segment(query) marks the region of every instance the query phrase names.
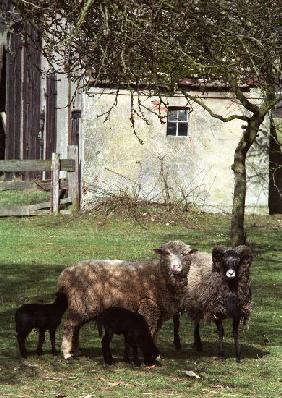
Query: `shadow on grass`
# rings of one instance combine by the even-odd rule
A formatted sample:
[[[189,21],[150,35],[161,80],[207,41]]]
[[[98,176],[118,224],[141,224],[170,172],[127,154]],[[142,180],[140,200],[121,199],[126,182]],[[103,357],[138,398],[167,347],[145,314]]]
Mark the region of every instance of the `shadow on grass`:
[[[163,356],[167,358],[174,359],[185,359],[189,361],[195,361],[200,360],[204,358],[213,358],[217,359],[217,342],[211,342],[203,341],[203,351],[197,352],[192,345],[190,346],[184,346],[181,351],[176,351],[172,348],[166,348],[163,352]],[[268,350],[258,348],[250,344],[241,343],[242,352],[242,356],[247,359],[261,358],[266,355],[270,353]],[[225,354],[225,358],[235,358],[235,353],[234,344],[225,341],[224,346]]]
[[[64,266],[58,265],[52,265],[48,264],[44,265],[28,264],[13,264],[0,264],[0,290],[1,294],[0,296],[2,304],[6,302],[16,302],[21,298],[27,296],[29,302],[39,302],[50,298],[50,293],[47,298],[48,292],[53,291],[55,294],[56,290],[57,279]],[[34,291],[39,292],[38,294],[29,295]],[[20,302],[21,305],[24,302]]]
[[[13,349],[9,356],[8,352],[1,353],[0,366],[1,370],[0,375],[0,385],[7,384],[11,385],[20,384],[24,378],[34,378],[38,377],[39,373],[39,368],[28,360],[19,358],[15,356],[14,350]]]
[[[10,350],[6,349],[1,352],[0,366],[1,370],[0,375],[0,384],[6,384],[13,385],[22,383],[22,380],[40,378],[42,375],[42,367],[37,360],[38,357],[33,349],[29,350],[29,354],[27,359],[21,359],[14,346]],[[189,363],[201,363],[201,360],[208,359],[214,359],[215,363],[224,363],[224,361],[219,361],[216,352],[216,343],[204,342],[204,347],[203,352],[199,353],[189,346],[184,346],[183,351],[175,351],[173,347],[160,347],[163,360],[163,365],[160,372],[171,374],[171,367],[180,369],[189,366]],[[104,363],[102,355],[100,342],[96,341],[90,346],[82,347],[80,355],[76,358],[67,361],[63,360],[60,354],[54,357],[50,355],[50,351],[48,346],[49,342],[47,342],[42,356],[40,360],[45,362],[55,371],[60,371],[83,366],[88,362],[88,368],[93,363],[98,371],[103,371]],[[243,359],[257,359],[269,354],[267,350],[260,349],[248,344],[242,344]],[[132,365],[125,364],[122,359],[123,343],[116,343],[113,348],[113,355],[115,359],[115,364],[119,364],[134,369],[140,369]],[[234,347],[232,343],[225,342],[226,358],[234,359],[235,364]],[[108,369],[115,369],[114,365]]]

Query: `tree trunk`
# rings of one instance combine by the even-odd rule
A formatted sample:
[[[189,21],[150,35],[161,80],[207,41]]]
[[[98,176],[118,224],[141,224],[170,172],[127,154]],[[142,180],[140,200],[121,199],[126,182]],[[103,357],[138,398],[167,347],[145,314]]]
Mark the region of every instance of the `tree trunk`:
[[[234,162],[232,166],[235,179],[234,185],[233,202],[231,225],[231,234],[230,232],[231,243],[233,247],[246,243],[246,235],[244,226],[245,210],[246,188],[246,158],[248,151],[255,140],[260,125],[263,119],[252,117],[249,121],[235,151]]]
[[[245,141],[241,139],[235,151],[234,162],[232,167],[234,174],[235,179],[234,183],[233,204],[231,224],[231,243],[233,247],[241,244],[245,244],[246,238],[244,227],[245,204],[246,192],[246,154],[244,149],[245,145]]]

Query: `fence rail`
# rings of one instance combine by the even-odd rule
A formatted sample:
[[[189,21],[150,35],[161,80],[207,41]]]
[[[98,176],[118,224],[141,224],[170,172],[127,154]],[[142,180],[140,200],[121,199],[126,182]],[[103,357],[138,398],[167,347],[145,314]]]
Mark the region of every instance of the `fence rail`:
[[[79,171],[78,146],[70,145],[68,148],[68,159],[60,159],[60,155],[56,153],[52,153],[52,160],[0,160],[0,172],[19,173],[31,172],[35,171],[38,172],[51,171],[51,198],[50,202],[45,202],[34,205],[16,206],[7,206],[0,209],[0,216],[11,216],[41,214],[48,212],[48,207],[50,213],[58,214],[62,205],[72,203],[71,209],[74,211],[78,210],[80,206],[80,194]],[[60,171],[67,171],[68,187],[68,198],[60,199],[61,186],[60,175]],[[13,186],[13,182],[4,181],[3,190],[7,189],[9,186]],[[23,187],[27,183],[23,181],[15,184],[15,186]]]
[[[38,171],[36,172],[50,171],[52,167],[52,160],[0,160],[0,171],[5,172],[16,172],[20,173],[23,172],[27,172]],[[60,170],[62,171],[75,172],[75,159],[60,159]]]

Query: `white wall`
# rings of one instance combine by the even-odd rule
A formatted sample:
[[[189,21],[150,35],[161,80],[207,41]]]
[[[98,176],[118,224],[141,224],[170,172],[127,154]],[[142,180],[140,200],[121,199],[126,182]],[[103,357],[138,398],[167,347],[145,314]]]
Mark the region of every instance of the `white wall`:
[[[195,203],[211,211],[230,211],[232,206],[233,174],[231,169],[235,148],[241,135],[242,120],[235,120],[228,123],[224,123],[212,117],[198,105],[194,105],[190,115],[188,137],[175,137],[166,135],[166,124],[161,124],[159,118],[149,110],[157,111],[158,98],[142,98],[142,103],[150,110],[142,109],[149,124],[137,117],[135,128],[140,138],[144,141],[144,145],[140,145],[132,130],[130,122],[130,95],[126,91],[122,91],[108,121],[104,122],[105,117],[98,117],[108,111],[114,101],[115,97],[111,90],[94,89],[90,96],[83,94],[82,124],[81,137],[83,202],[85,206],[97,197],[126,191],[131,194],[145,199],[163,201],[165,196],[165,185],[161,173],[161,159],[163,159],[163,168],[171,197],[180,198],[187,194],[187,200]],[[267,212],[268,182],[257,182],[248,185],[247,211]],[[203,99],[215,111],[225,116],[240,112],[240,108],[228,93],[215,93],[208,93]],[[182,96],[164,98],[170,106],[186,106],[186,99]],[[255,164],[262,165],[268,175],[267,154],[252,160]],[[167,114],[163,108],[163,115]]]

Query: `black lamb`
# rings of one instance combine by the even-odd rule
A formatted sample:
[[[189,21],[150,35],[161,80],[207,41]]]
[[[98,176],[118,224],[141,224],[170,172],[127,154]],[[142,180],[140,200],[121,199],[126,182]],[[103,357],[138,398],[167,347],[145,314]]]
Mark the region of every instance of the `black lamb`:
[[[106,364],[113,364],[113,359],[110,347],[111,340],[114,334],[124,335],[125,348],[124,353],[124,362],[130,362],[129,354],[132,347],[133,353],[133,361],[135,365],[140,366],[141,363],[138,357],[138,347],[142,351],[144,359],[144,363],[146,366],[155,365],[160,353],[154,342],[149,330],[149,328],[143,316],[123,308],[117,307],[111,307],[99,314],[96,319],[98,324],[104,328],[105,334],[102,340],[102,352]]]
[[[27,337],[32,330],[33,329],[39,329],[39,338],[37,348],[37,354],[42,355],[42,347],[45,340],[45,331],[49,329],[52,350],[52,354],[56,355],[55,344],[55,332],[61,321],[63,315],[68,306],[66,295],[57,292],[55,302],[51,304],[24,304],[16,310],[15,317],[17,337],[20,353],[22,357],[27,357],[27,352],[25,342]]]

